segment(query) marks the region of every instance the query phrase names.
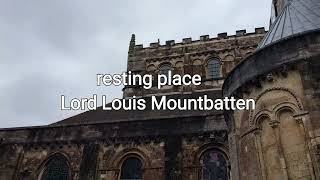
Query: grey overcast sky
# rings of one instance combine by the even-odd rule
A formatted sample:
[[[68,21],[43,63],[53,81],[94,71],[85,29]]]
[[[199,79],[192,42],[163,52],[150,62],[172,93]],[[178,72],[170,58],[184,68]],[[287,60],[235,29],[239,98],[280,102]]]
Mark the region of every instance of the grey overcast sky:
[[[245,29],[249,32],[253,32],[255,27],[268,27],[271,5],[271,0],[183,0],[179,1],[167,0],[43,0],[0,0],[0,128],[25,126],[44,125],[64,119],[80,112],[72,111],[60,111],[60,95],[65,95],[67,99],[93,96],[91,94],[107,94],[110,100],[122,96],[122,87],[97,87],[95,79],[97,73],[118,73],[126,70],[127,51],[131,34],[136,33],[136,43],[146,46],[151,42],[156,42],[159,37],[161,44],[168,40],[175,40],[179,42],[187,36],[198,40],[200,35],[208,34],[212,37],[221,32],[227,32],[234,35],[236,30]]]

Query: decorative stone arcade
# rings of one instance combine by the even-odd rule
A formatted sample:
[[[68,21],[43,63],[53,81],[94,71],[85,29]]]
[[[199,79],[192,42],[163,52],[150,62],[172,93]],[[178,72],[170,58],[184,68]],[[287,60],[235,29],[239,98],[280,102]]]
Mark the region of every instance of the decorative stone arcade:
[[[223,86],[223,96],[235,96],[241,98],[251,98],[256,100],[256,110],[227,112],[225,114],[229,130],[229,139],[232,176],[232,180],[245,179],[278,180],[287,179],[293,180],[308,179],[320,179],[318,147],[320,135],[319,116],[320,118],[319,93],[320,85],[319,81],[320,53],[320,2],[311,0],[291,0],[284,6],[283,10],[272,26],[269,32],[259,46],[257,51],[243,61],[228,75]]]

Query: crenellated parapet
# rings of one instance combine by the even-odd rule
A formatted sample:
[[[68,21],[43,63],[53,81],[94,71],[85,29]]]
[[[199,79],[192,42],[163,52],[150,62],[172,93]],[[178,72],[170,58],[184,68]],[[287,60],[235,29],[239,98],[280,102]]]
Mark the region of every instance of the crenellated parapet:
[[[201,35],[198,40],[191,40],[193,39],[189,37],[187,38],[183,38],[181,42],[175,42],[175,40],[166,40],[164,44],[160,44],[160,42],[153,42],[149,44],[150,45],[145,47],[143,44],[138,44],[133,46],[135,51],[140,51],[150,49],[159,48],[178,47],[182,45],[195,44],[203,42],[215,42],[221,40],[226,40],[231,39],[231,40],[235,38],[251,36],[256,35],[264,34],[267,32],[264,27],[258,27],[260,28],[255,28],[254,32],[247,33],[246,29],[242,30],[237,30],[234,35],[230,35],[229,36],[227,32],[220,33],[215,37],[210,38],[210,36],[208,35]],[[130,43],[130,48],[131,46],[131,41]]]

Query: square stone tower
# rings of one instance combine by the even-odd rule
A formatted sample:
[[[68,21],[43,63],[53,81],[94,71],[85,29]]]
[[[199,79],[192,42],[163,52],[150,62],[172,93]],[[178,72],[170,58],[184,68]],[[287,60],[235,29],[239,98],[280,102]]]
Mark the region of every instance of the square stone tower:
[[[244,58],[252,53],[265,35],[266,32],[264,28],[256,28],[255,32],[247,33],[246,30],[240,30],[236,31],[235,35],[229,35],[226,33],[220,33],[215,37],[211,38],[207,35],[200,36],[199,40],[193,40],[190,38],[184,38],[181,42],[177,43],[173,40],[167,40],[163,46],[158,42],[150,43],[150,47],[143,47],[143,45],[136,45],[135,40],[135,35],[132,35],[129,48],[127,71],[136,74],[149,74],[153,75],[154,81],[153,87],[147,90],[140,86],[125,86],[124,90],[124,97],[130,97],[135,96],[142,97],[150,95],[157,95],[198,92],[199,91],[220,91],[226,75]],[[157,89],[157,75],[166,73],[170,70],[174,74],[178,74],[183,75],[187,74],[191,75],[198,74],[202,77],[202,82],[200,86],[166,86],[160,89]]]

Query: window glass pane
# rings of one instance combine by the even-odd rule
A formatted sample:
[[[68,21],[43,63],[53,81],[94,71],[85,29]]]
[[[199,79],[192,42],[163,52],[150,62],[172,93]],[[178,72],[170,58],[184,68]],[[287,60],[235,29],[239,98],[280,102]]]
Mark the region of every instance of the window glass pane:
[[[219,78],[220,76],[220,61],[216,59],[212,59],[214,60],[210,60],[208,63],[208,70],[209,78]]]
[[[142,163],[139,158],[133,157],[131,157],[127,159],[123,162],[121,169],[121,175],[120,179],[123,180],[142,180],[143,173],[142,170]]]
[[[160,74],[162,74],[166,76],[167,77],[168,77],[168,73],[171,69],[171,66],[169,64],[165,64],[161,66],[160,69]]]
[[[221,153],[214,151],[208,151],[202,155],[202,168],[203,166],[202,173],[202,179],[205,180],[227,180],[228,176],[227,175],[227,163],[224,157]]]
[[[69,180],[69,168],[67,162],[65,158],[61,156],[57,156],[55,157],[54,157],[50,160],[49,161],[42,175],[41,180]]]

